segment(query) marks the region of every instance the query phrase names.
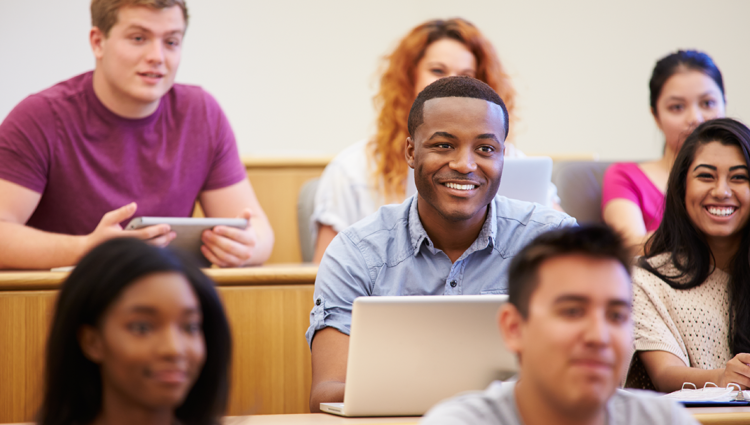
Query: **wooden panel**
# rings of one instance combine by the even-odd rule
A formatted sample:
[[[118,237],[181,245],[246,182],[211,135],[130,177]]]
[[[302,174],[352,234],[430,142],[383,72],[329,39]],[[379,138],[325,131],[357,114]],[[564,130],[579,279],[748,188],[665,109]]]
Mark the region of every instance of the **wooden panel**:
[[[313,286],[295,286],[237,288],[219,288],[232,326],[234,348],[233,353],[232,388],[228,415],[295,413],[309,413],[309,394],[311,383],[311,367],[310,352],[304,335],[309,323],[309,315],[313,305]]]
[[[43,379],[44,349],[57,291],[18,291],[20,292],[0,293],[0,423],[31,421],[39,407],[42,397],[41,391]]]
[[[227,286],[218,288],[229,318],[234,342],[229,414],[307,413],[311,376],[310,353],[304,335],[308,326],[314,288],[312,284],[281,285],[233,286],[230,282]],[[57,290],[43,291],[14,291],[0,292],[0,423],[32,421],[42,397],[42,372],[44,349]]]
[[[238,285],[242,286],[253,285],[314,284],[318,267],[311,264],[278,264],[266,266],[241,268],[229,268],[223,269],[219,268],[201,269],[219,286],[227,286]],[[28,271],[0,271],[0,291],[58,289],[70,272]]]
[[[272,169],[287,168],[300,169],[304,168],[313,169],[322,169],[334,158],[331,156],[323,157],[245,157],[241,159],[247,169]]]
[[[268,263],[297,263],[302,261],[298,233],[297,202],[299,191],[303,184],[312,178],[319,177],[322,172],[322,168],[264,168],[256,170],[248,168],[248,176],[260,203],[268,217],[275,234],[275,245]]]

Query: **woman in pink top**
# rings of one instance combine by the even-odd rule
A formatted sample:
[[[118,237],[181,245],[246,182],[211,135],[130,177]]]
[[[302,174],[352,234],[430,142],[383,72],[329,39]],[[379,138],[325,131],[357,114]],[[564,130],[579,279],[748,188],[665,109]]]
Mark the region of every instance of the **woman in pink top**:
[[[658,160],[641,163],[618,163],[609,168],[605,174],[603,183],[602,208],[604,221],[623,235],[627,244],[633,247],[635,253],[641,254],[645,243],[661,222],[664,199],[668,177],[676,156],[686,137],[701,123],[707,120],[725,116],[725,95],[721,72],[710,57],[704,53],[692,50],[672,53],[658,61],[654,69],[649,83],[651,112],[656,124],[666,137],[663,156]]]

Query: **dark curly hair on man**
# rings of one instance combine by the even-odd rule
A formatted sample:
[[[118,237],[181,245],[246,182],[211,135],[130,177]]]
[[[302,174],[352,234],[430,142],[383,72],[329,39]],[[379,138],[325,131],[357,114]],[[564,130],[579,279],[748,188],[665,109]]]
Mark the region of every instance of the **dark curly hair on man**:
[[[454,97],[458,97],[482,99],[500,106],[503,112],[504,122],[505,137],[507,137],[509,130],[509,119],[508,111],[504,102],[496,92],[487,84],[477,79],[465,76],[453,76],[439,79],[426,87],[419,94],[412,105],[408,119],[408,130],[411,136],[414,137],[415,131],[424,122],[423,115],[424,103],[429,100],[437,98]]]

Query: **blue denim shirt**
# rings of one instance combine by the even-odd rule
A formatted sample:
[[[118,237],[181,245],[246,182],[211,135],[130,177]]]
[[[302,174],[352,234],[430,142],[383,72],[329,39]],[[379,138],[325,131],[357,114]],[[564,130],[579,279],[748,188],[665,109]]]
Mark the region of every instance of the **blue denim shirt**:
[[[436,248],[423,227],[418,214],[415,194],[399,205],[387,205],[341,232],[336,236],[327,249],[319,267],[315,284],[314,303],[306,336],[310,345],[316,331],[330,326],[345,334],[350,334],[352,306],[355,298],[362,296],[496,294],[506,294],[508,268],[512,257],[537,235],[550,230],[576,224],[575,218],[543,206],[498,196],[490,203],[487,218],[477,238],[454,264],[442,250]]]

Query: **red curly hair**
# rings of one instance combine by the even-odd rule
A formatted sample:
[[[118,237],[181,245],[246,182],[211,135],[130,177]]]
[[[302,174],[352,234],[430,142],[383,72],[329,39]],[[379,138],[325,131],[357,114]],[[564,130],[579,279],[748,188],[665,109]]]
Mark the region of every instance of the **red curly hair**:
[[[400,202],[405,195],[405,181],[408,174],[408,166],[404,158],[404,145],[408,135],[407,124],[409,111],[415,98],[415,71],[428,46],[435,41],[448,38],[461,42],[474,54],[477,63],[476,78],[486,83],[498,93],[505,103],[512,122],[514,114],[515,98],[516,93],[506,72],[499,60],[492,45],[472,23],[459,18],[445,20],[435,20],[426,22],[416,27],[402,39],[394,51],[383,59],[386,63],[385,70],[380,80],[379,92],[374,97],[375,106],[378,113],[376,133],[369,143],[368,154],[374,159],[375,167],[372,177],[379,183],[380,191],[388,202]]]

